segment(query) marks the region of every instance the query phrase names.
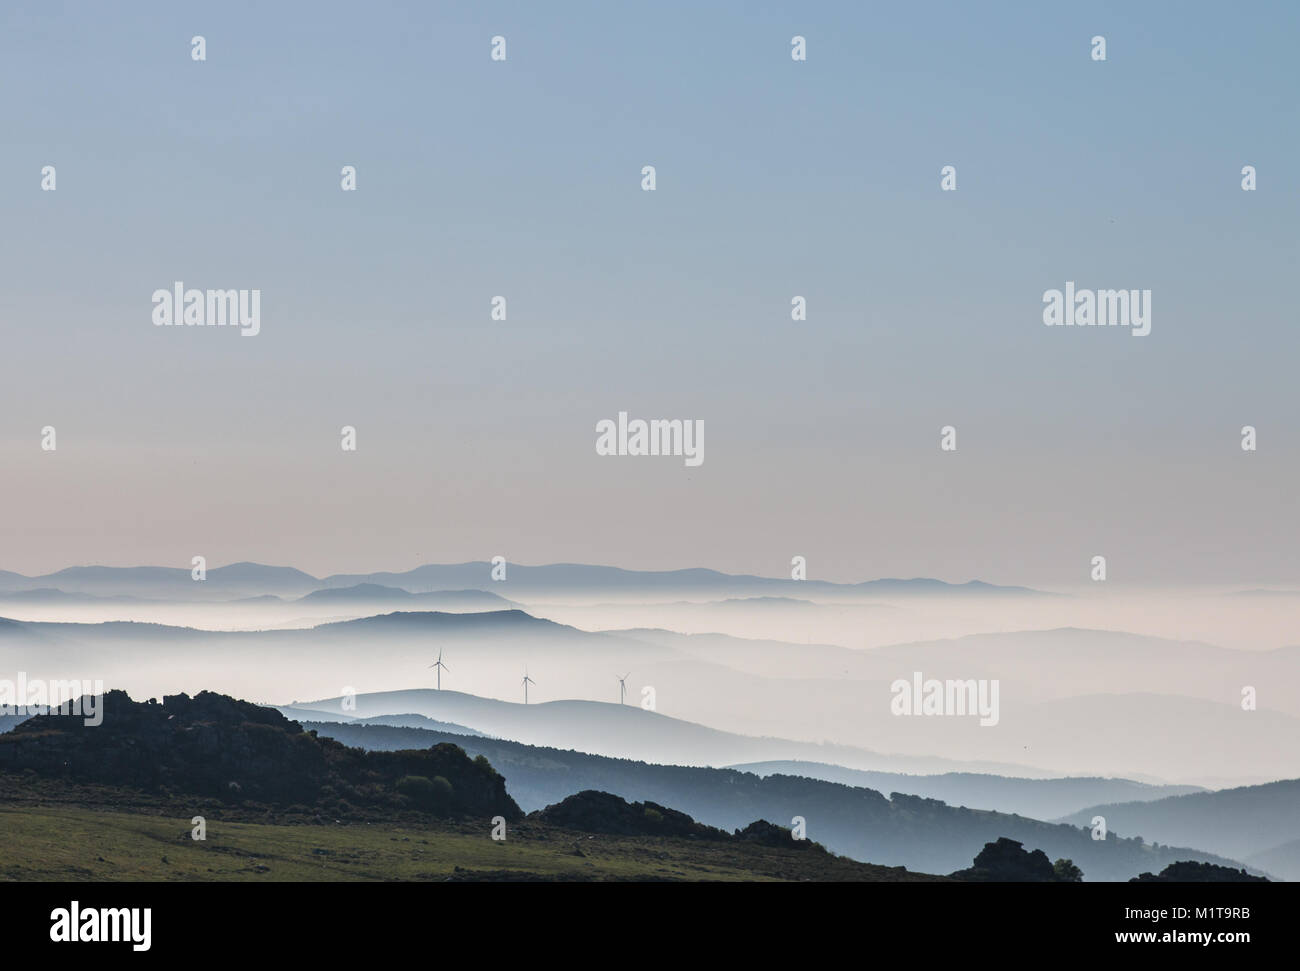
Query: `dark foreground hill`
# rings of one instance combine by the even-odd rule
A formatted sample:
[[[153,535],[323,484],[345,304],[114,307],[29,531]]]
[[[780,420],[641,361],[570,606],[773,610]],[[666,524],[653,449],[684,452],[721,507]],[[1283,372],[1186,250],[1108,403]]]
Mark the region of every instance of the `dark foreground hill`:
[[[629,803],[604,793],[587,792],[526,818],[505,791],[504,781],[483,757],[472,759],[452,742],[416,750],[368,753],[316,735],[272,710],[208,692],[168,697],[161,703],[135,703],[123,692],[109,692],[102,701],[103,724],[88,727],[80,716],[52,714],[30,718],[0,741],[0,879],[151,880],[695,880],[906,881],[938,878],[836,857],[763,820],[728,835],[665,806]]]
[[[39,803],[17,803],[0,793],[0,881],[72,880],[84,882],[131,880],[177,881],[677,881],[926,882],[944,878],[862,863],[827,854],[741,838],[723,841],[644,835],[584,834],[531,820],[509,825],[506,840],[492,840],[487,821],[396,823],[287,825],[208,818],[206,840],[193,840],[189,816],[140,811],[112,812],[59,803],[45,794]]]
[[[486,757],[472,758],[451,740],[408,751],[368,752],[322,737],[273,710],[209,692],[137,704],[122,692],[109,692],[101,701],[102,724],[87,726],[80,715],[47,714],[28,719],[0,740],[0,879],[198,879],[703,880],[744,879],[897,881],[935,878],[894,867],[849,860],[755,815],[731,832],[698,821],[680,810],[649,801],[631,802],[606,792],[582,791],[525,818]],[[941,803],[804,780],[730,773],[728,777],[779,786],[791,781],[844,791],[855,825],[869,831],[883,826],[887,838],[915,842],[955,828],[951,809]],[[1027,822],[1045,832],[1068,829],[986,812],[986,826],[999,828]],[[817,806],[816,793],[803,792],[803,804]],[[790,805],[770,818],[785,819]]]
[[[0,737],[0,772],[23,773],[74,784],[119,787],[162,795],[204,797],[232,805],[350,815],[355,809],[379,814],[430,813],[440,816],[521,819],[524,813],[506,792],[504,780],[485,759],[472,760],[457,744],[439,744],[416,751],[368,752],[313,734],[274,710],[209,692],[165,697],[161,703],[134,703],[124,691],[109,691],[102,698],[102,725],[87,725],[79,715],[53,713],[30,718]]]

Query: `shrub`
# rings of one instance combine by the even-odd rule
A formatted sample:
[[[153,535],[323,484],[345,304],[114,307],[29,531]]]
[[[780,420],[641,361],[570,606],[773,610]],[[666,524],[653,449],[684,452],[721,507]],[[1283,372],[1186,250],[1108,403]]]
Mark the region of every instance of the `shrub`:
[[[407,775],[398,780],[395,787],[399,793],[409,798],[420,808],[437,812],[445,812],[450,806],[453,788],[449,781],[444,776],[437,776],[432,779],[423,776]]]

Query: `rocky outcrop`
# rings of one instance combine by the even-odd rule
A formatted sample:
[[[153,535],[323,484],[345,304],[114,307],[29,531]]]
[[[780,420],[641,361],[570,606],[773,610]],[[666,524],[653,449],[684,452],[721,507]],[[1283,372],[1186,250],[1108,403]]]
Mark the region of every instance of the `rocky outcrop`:
[[[1203,882],[1207,883],[1232,882],[1269,882],[1266,877],[1252,875],[1243,869],[1235,869],[1215,864],[1193,861],[1180,861],[1166,866],[1157,876],[1147,871],[1137,877],[1131,878],[1129,882]]]
[[[975,858],[973,867],[955,872],[951,876],[956,879],[984,882],[1058,882],[1059,878],[1050,860],[1042,850],[1026,851],[1020,842],[1003,837],[994,842],[987,843]]]
[[[725,840],[731,837],[724,831],[698,823],[689,815],[649,801],[630,803],[618,796],[594,790],[585,790],[534,813],[529,817],[554,826],[586,833],[597,833],[622,836],[659,836],[684,837],[711,840]]]

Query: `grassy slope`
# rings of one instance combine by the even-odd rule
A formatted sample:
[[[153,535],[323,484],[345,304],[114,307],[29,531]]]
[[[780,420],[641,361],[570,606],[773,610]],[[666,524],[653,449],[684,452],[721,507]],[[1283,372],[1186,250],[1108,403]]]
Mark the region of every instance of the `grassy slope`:
[[[600,880],[831,880],[888,881],[933,879],[924,876],[801,850],[654,838],[588,837],[528,822],[511,827],[507,841],[492,841],[486,825],[445,824],[413,826],[395,824],[293,825],[235,822],[209,818],[206,842],[191,840],[189,819],[64,806],[8,806],[0,806],[0,879],[11,881],[55,880],[234,881],[331,881],[483,879]],[[583,857],[574,853],[575,842],[580,844]]]

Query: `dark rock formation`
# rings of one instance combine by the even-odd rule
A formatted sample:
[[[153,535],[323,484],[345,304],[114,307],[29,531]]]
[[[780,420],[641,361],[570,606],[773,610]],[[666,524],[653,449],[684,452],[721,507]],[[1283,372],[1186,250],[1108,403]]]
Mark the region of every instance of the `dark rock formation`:
[[[1042,850],[1025,851],[1021,842],[1002,837],[995,842],[986,843],[974,860],[974,865],[970,868],[954,872],[951,876],[956,879],[980,882],[1058,882],[1059,878],[1050,860]]]
[[[532,814],[531,818],[562,828],[588,833],[599,833],[623,836],[664,836],[722,840],[730,838],[724,831],[698,823],[688,815],[652,802],[630,803],[618,796],[593,790],[585,790]]]
[[[1270,882],[1265,877],[1251,875],[1243,869],[1235,869],[1215,864],[1191,861],[1180,861],[1166,866],[1157,876],[1147,871],[1137,877],[1131,878],[1130,882]]]

